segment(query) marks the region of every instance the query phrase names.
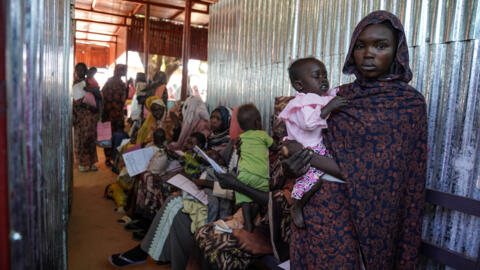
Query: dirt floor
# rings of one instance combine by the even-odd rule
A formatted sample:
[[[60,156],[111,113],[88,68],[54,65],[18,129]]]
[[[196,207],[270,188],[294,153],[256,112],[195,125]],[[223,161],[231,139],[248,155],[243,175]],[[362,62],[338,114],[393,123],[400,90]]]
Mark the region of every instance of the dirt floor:
[[[109,264],[108,260],[108,256],[112,254],[122,252],[134,247],[140,243],[132,240],[132,234],[124,230],[123,225],[118,224],[117,220],[123,216],[114,211],[115,205],[113,201],[104,199],[103,195],[106,185],[115,181],[117,177],[105,165],[104,160],[103,149],[97,148],[98,156],[100,161],[96,164],[100,171],[94,172],[83,173],[75,169],[74,174],[73,206],[69,222],[68,241],[68,269],[75,270],[117,269]],[[171,267],[158,265],[150,258],[147,264],[126,268],[127,269],[145,269],[166,270]]]

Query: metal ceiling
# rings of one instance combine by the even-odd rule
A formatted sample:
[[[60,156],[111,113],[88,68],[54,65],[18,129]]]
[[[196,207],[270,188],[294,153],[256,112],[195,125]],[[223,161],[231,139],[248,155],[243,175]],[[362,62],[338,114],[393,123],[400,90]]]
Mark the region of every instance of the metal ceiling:
[[[150,3],[150,13],[151,17],[159,19],[166,19],[180,22],[184,21],[185,14],[184,10],[185,4],[185,0],[150,0],[146,1],[142,0],[75,0],[76,38],[78,42],[108,46],[116,41],[116,36],[121,28],[131,23],[129,17],[136,15],[146,15],[146,4]],[[191,25],[208,25],[209,21],[209,13],[210,5],[219,1],[217,0],[198,0],[193,2],[191,20]]]

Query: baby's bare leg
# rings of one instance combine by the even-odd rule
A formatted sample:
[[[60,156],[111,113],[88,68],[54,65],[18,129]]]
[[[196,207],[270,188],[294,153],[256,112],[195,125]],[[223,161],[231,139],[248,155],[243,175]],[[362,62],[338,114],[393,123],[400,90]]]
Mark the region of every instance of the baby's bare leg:
[[[253,202],[249,203],[242,203],[242,212],[244,219],[244,225],[245,229],[249,232],[253,231],[254,224],[253,223],[255,218],[259,211],[259,205],[256,203]]]
[[[300,200],[295,200],[291,210],[291,216],[294,223],[297,228],[305,228],[305,224],[303,214],[303,209],[305,205],[316,192],[321,188],[322,182],[321,180],[318,180],[310,190],[306,192]]]

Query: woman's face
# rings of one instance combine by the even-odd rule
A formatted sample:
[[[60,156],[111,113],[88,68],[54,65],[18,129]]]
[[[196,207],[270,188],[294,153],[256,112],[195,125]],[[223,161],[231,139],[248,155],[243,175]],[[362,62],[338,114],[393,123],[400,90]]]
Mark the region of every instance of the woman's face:
[[[164,107],[158,104],[152,104],[151,108],[151,112],[153,116],[156,120],[161,120],[164,114]]]
[[[381,24],[375,24],[367,27],[362,31],[355,44],[353,55],[356,67],[364,79],[368,80],[374,80],[388,73],[395,57],[396,49],[396,42],[393,31],[388,26]]]
[[[211,130],[214,132],[218,132],[222,131],[222,117],[220,113],[221,112],[215,111],[211,114],[210,118],[210,122]]]

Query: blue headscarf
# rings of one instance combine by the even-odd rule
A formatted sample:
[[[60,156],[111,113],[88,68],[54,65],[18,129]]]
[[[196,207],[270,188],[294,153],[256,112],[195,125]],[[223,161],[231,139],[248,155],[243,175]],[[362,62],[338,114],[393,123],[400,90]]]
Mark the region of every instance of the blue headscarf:
[[[222,120],[221,129],[221,133],[229,129],[230,125],[231,115],[231,110],[230,110],[223,106],[218,106],[217,108],[212,111],[212,115],[215,112],[219,112],[221,116]]]

